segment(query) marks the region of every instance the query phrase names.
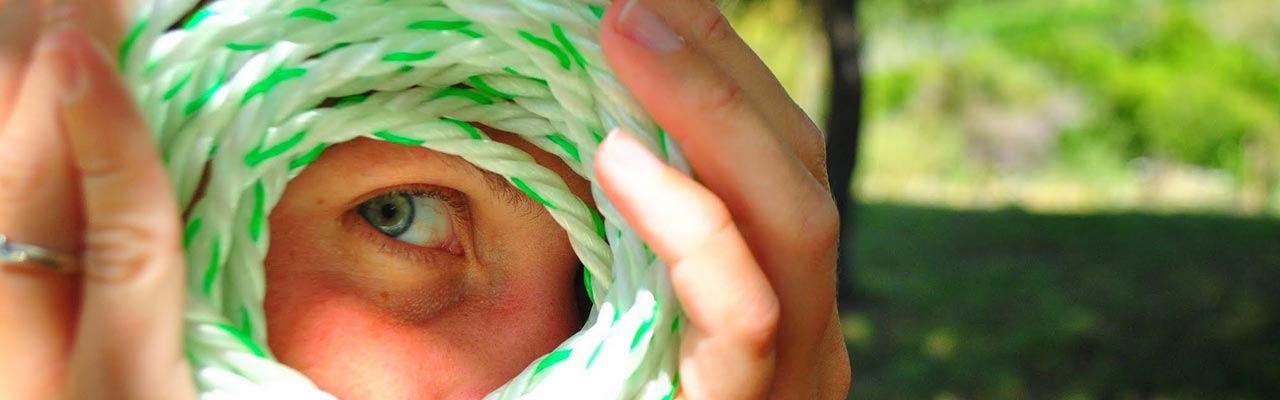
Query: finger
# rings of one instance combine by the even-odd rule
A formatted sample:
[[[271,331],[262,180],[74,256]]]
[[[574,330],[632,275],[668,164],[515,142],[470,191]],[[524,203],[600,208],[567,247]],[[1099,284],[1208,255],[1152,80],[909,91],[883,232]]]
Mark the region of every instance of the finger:
[[[619,78],[661,126],[676,139],[688,154],[691,164],[707,186],[724,199],[735,218],[747,225],[760,227],[759,233],[796,231],[795,224],[804,221],[811,207],[797,208],[831,201],[814,178],[808,174],[797,159],[774,135],[762,115],[742,98],[742,88],[700,54],[683,45],[682,39],[665,30],[664,22],[642,3],[633,1],[621,7],[615,5],[606,14],[600,36],[605,55]],[[624,19],[619,14],[629,9],[629,17]]]
[[[0,3],[0,127],[4,127],[14,106],[31,58],[31,52],[37,37],[40,15],[30,0],[13,0]]]
[[[735,31],[716,5],[708,0],[645,0],[645,4],[668,23],[689,45],[706,55],[705,59],[720,69],[742,88],[742,95],[759,110],[765,111],[766,120],[777,134],[797,153],[811,173],[821,181],[826,179],[824,136],[804,111],[794,102],[785,89],[768,67]]]
[[[194,395],[188,368],[181,351],[183,275],[176,204],[147,128],[106,54],[81,31],[71,28],[55,35],[60,47],[60,71],[67,85],[62,91],[62,121],[80,177],[86,221],[83,302],[72,362],[72,396],[99,398],[190,398]]]
[[[741,399],[762,397],[767,393],[773,370],[773,346],[779,311],[777,300],[724,206],[712,193],[678,172],[662,164],[638,142],[625,134],[615,131],[599,147],[596,166],[602,189],[627,221],[668,266],[673,288],[689,320],[690,328],[681,347],[682,392],[689,398],[710,399]]]
[[[735,81],[665,28],[665,21],[648,9],[646,3],[633,1],[622,6],[616,4],[606,13],[600,35],[604,53],[617,75],[658,122],[680,143],[702,182],[725,202],[782,303],[782,317],[778,340],[778,391],[797,393],[817,384],[809,372],[818,356],[819,341],[830,322],[828,317],[835,305],[835,252],[839,220],[831,196],[770,129],[761,114],[746,101]],[[629,9],[626,19],[619,14]]]
[[[56,72],[57,59],[49,41],[42,41],[31,54],[31,65],[20,90],[11,97],[16,100],[13,112],[0,134],[0,232],[13,241],[35,245],[66,254],[79,254],[80,219],[78,193],[65,141],[58,131],[56,94],[60,89]],[[61,398],[70,352],[70,345],[79,295],[78,279],[72,275],[51,274],[31,269],[7,266],[0,269],[0,327],[0,355],[0,397],[25,398]]]
[[[844,399],[848,397],[848,391],[851,384],[851,373],[850,360],[844,338],[837,310],[832,310],[830,321],[820,343],[820,348],[826,349],[815,365],[818,385],[811,398],[820,399]]]

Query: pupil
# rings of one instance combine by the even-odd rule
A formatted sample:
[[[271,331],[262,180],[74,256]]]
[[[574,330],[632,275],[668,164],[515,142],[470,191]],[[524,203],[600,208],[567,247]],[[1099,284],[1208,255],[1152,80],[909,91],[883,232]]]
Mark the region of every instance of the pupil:
[[[414,211],[412,196],[401,193],[388,193],[365,202],[358,207],[358,211],[369,224],[383,233],[391,237],[396,237],[407,231],[414,219],[415,209]]]

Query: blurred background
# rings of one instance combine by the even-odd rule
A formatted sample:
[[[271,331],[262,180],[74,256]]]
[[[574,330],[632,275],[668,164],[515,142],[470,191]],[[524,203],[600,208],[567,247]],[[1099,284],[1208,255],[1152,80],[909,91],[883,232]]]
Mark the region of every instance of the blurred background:
[[[844,333],[853,365],[852,399],[1280,399],[1280,1],[1260,0],[741,0],[726,7],[733,24],[773,69],[796,99],[831,136],[832,179],[845,221],[840,298]]]

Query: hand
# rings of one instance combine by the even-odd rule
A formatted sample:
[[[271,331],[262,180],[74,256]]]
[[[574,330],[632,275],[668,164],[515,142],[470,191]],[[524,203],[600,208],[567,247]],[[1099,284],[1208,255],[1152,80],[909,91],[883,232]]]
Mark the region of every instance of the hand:
[[[689,399],[811,398],[845,398],[849,383],[849,361],[840,332],[835,303],[835,263],[839,218],[826,181],[824,138],[757,57],[736,34],[713,4],[705,0],[631,0],[614,2],[604,17],[600,40],[607,59],[617,75],[661,126],[682,146],[701,184],[662,164],[638,142],[622,133],[608,136],[597,153],[596,166],[602,187],[621,213],[669,266],[673,286],[689,318],[690,328],[680,348],[681,394]]]
[[[14,240],[78,256],[82,274],[58,274],[20,266],[0,267],[0,327],[0,393],[13,398],[110,398],[155,399],[193,398],[195,392],[181,347],[183,295],[183,275],[177,206],[149,134],[100,42],[115,43],[118,14],[104,13],[110,2],[91,1],[59,3],[60,8],[42,9],[31,0],[11,0],[0,5],[0,144],[0,232]],[[85,21],[78,16],[99,16]]]
[[[771,391],[778,397],[844,396],[849,368],[838,333],[834,305],[835,212],[825,191],[820,134],[708,4],[653,1],[673,27],[703,27],[681,31],[690,41],[667,51],[651,51],[618,35],[618,5],[609,13],[603,39],[620,77],[690,154],[706,188],[662,168],[628,171],[610,162],[626,162],[627,138],[615,134],[601,150],[600,172],[612,197],[672,267],[673,280],[693,323],[685,347],[683,393],[693,399],[724,394],[729,398],[760,397]],[[75,30],[39,34],[33,1],[11,0],[0,7],[0,154],[0,231],[13,239],[83,256],[84,275],[63,276],[6,268],[0,272],[0,325],[26,328],[0,330],[0,391],[18,398],[80,397],[187,398],[193,396],[188,367],[181,356],[182,269],[177,242],[177,210],[145,129],[105,55],[93,48],[91,36],[114,47],[120,30],[110,17],[86,22],[87,35]],[[716,142],[710,132],[733,131],[733,138]],[[641,193],[646,186],[661,195]],[[627,186],[607,183],[627,180]]]

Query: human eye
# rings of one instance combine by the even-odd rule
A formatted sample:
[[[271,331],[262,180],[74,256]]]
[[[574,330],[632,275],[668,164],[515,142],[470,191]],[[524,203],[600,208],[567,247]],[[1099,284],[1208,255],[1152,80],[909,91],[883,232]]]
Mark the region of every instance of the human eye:
[[[394,189],[376,195],[357,205],[354,210],[367,225],[385,237],[419,247],[442,250],[454,255],[460,255],[463,250],[456,226],[458,221],[465,213],[467,204],[463,195],[456,191],[444,188],[422,188]]]

